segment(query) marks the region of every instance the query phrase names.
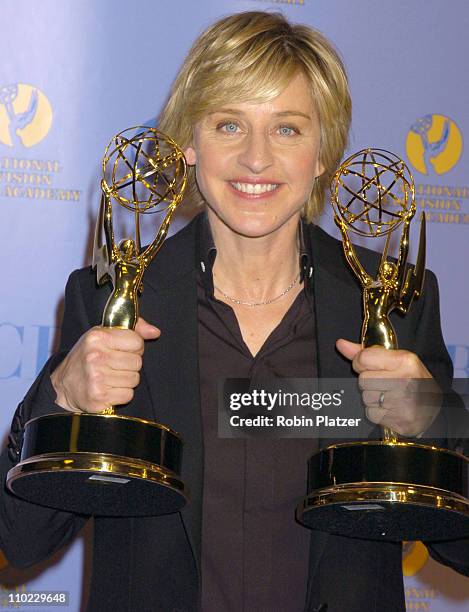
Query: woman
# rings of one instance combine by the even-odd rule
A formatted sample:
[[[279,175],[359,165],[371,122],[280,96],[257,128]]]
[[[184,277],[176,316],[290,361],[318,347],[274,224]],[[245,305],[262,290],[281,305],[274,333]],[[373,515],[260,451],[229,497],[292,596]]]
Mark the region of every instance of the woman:
[[[135,331],[97,328],[108,289],[97,289],[90,269],[73,273],[67,286],[61,352],[51,359],[17,412],[13,440],[27,418],[60,410],[98,412],[110,405],[123,405],[120,413],[155,419],[179,430],[186,442],[182,476],[191,491],[191,503],[180,513],[158,517],[127,519],[96,518],[90,610],[296,610],[361,611],[367,609],[404,610],[400,545],[341,538],[305,530],[294,521],[294,507],[304,493],[307,457],[316,449],[314,440],[219,440],[216,431],[216,382],[226,377],[349,377],[352,366],[364,383],[374,377],[448,379],[451,368],[438,326],[434,328],[435,282],[430,274],[425,299],[395,327],[405,349],[391,353],[377,347],[365,349],[342,338],[358,338],[361,315],[361,294],[342,258],[341,244],[308,223],[322,208],[325,188],[346,147],[351,105],[344,68],[336,52],[321,34],[304,26],[291,26],[282,15],[254,12],[223,18],[199,37],[188,55],[161,116],[160,127],[184,147],[190,170],[191,195],[206,211],[165,245],[146,273],[140,318]],[[18,565],[34,564],[70,540],[87,519],[30,505],[4,493],[0,537],[5,554]],[[390,409],[388,426],[403,434],[415,435],[427,429],[436,414],[419,415],[411,406],[412,418]],[[14,450],[2,458],[2,475],[15,463]],[[376,255],[363,251],[364,264],[377,263]],[[463,572],[468,568],[464,558],[451,562]],[[443,546],[438,554],[447,563]],[[378,402],[370,393],[367,403]]]

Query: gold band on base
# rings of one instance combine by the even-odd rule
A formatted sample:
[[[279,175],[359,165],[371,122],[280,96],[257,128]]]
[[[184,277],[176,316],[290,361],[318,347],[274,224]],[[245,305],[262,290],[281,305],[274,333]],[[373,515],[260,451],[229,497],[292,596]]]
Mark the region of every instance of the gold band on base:
[[[9,483],[13,484],[16,479],[31,474],[73,471],[88,472],[101,475],[146,480],[175,489],[187,498],[188,493],[181,479],[173,472],[151,463],[103,453],[95,453],[79,452],[77,453],[52,453],[40,455],[24,460],[19,464],[11,469],[9,473]]]
[[[332,504],[375,503],[390,503],[394,504],[405,503],[420,504],[437,509],[443,509],[463,513],[469,513],[469,500],[456,494],[440,489],[418,485],[412,485],[400,483],[373,483],[368,482],[340,485],[317,490],[306,496],[298,507],[298,513],[301,515],[315,508]]]

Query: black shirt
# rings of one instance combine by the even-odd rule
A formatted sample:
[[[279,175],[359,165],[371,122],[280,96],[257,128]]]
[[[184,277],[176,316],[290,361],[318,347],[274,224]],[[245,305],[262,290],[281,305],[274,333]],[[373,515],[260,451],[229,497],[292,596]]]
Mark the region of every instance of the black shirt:
[[[199,242],[198,314],[200,387],[205,455],[202,542],[202,608],[204,612],[225,611],[299,612],[304,609],[308,569],[309,531],[295,522],[295,508],[306,492],[307,460],[316,449],[317,441],[309,439],[220,439],[217,434],[217,381],[229,378],[249,378],[252,382],[281,377],[304,378],[316,376],[316,352],[310,281],[310,255],[303,238],[300,251],[300,265],[305,288],[297,297],[284,317],[254,358],[244,342],[234,311],[230,306],[214,298],[212,268],[216,253],[207,220],[202,226]]]

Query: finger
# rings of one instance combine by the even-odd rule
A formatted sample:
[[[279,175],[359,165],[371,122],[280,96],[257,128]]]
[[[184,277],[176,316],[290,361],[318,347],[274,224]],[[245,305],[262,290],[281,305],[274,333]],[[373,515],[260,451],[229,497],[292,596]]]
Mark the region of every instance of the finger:
[[[134,392],[133,388],[127,388],[123,387],[117,388],[113,388],[109,387],[106,394],[108,399],[108,403],[113,406],[117,406],[126,404],[130,402],[133,398]]]
[[[125,351],[143,354],[144,348],[144,341],[141,335],[134,330],[113,328],[103,328],[106,333],[106,347],[110,349],[121,351]]]
[[[122,371],[109,370],[103,377],[104,381],[102,386],[117,388],[135,388],[139,384],[140,380],[140,376],[139,372],[135,371]]]
[[[135,329],[136,333],[137,333],[145,340],[155,339],[159,337],[161,333],[160,329],[155,326],[150,324],[141,317],[139,317]]]
[[[366,371],[374,371],[393,372],[396,379],[400,376],[400,370],[403,359],[402,353],[407,353],[407,351],[389,350],[381,346],[377,346],[368,347],[357,353],[353,360],[352,365],[355,371],[359,374]]]
[[[405,435],[412,435],[424,430],[427,422],[429,422],[429,415],[420,410],[416,410],[414,403],[401,398],[386,394],[384,394],[384,401],[380,406],[379,396],[377,403],[372,396],[366,398],[366,417],[372,422],[391,429],[397,433]]]
[[[132,371],[137,372],[141,370],[142,366],[142,356],[137,353],[112,350],[107,354],[106,365],[110,370],[114,370],[119,372],[124,371]]]
[[[377,406],[385,409],[389,411],[394,411],[399,410],[406,405],[413,399],[412,394],[405,388],[401,389],[389,389],[385,391],[374,391],[364,390],[362,393],[362,399],[365,404],[369,406]]]
[[[384,396],[382,391],[368,391],[364,390],[362,393],[362,399],[364,404],[369,408],[376,407],[380,408],[383,402],[382,398]]]
[[[84,409],[85,411],[96,412],[102,412],[108,407],[126,404],[132,400],[134,395],[134,391],[133,388],[121,387],[102,387],[94,396],[89,398]]]
[[[370,407],[366,411],[367,418],[372,422],[378,424],[382,427],[387,427],[397,434],[406,436],[415,435],[422,431],[421,421],[415,418],[412,414],[405,411],[397,412]]]
[[[360,390],[365,391],[369,391],[384,392],[388,393],[393,392],[406,394],[408,389],[411,385],[410,379],[396,379],[391,373],[384,371],[366,371],[359,374],[358,381]]]
[[[102,352],[107,349],[111,349],[138,352],[143,349],[143,341],[140,335],[133,330],[98,326],[91,329],[82,336],[80,343],[81,349],[87,354],[95,352]]]
[[[353,360],[356,355],[362,350],[363,350],[361,344],[352,342],[344,339],[338,339],[336,342],[336,347],[339,352],[345,357],[350,360]]]
[[[380,425],[384,427],[390,427],[392,422],[390,417],[390,413],[385,409],[373,406],[366,406],[366,418],[373,423]]]

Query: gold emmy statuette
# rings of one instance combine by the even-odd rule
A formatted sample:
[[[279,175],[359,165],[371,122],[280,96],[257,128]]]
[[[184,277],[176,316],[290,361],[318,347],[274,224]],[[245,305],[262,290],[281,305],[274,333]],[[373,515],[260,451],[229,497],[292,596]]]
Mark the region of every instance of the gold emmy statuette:
[[[179,510],[187,502],[187,492],[180,476],[183,443],[179,435],[166,426],[147,420],[116,414],[112,406],[98,414],[84,413],[53,414],[32,419],[25,425],[20,461],[7,474],[7,486],[15,494],[29,501],[71,512],[109,516],[142,516],[162,514]],[[167,234],[172,215],[182,200],[186,182],[186,164],[182,151],[172,139],[153,128],[139,126],[124,131],[115,136],[107,147],[103,160],[102,198],[96,226],[93,259],[99,285],[111,280],[112,290],[102,316],[102,326],[134,329],[138,318],[138,296],[141,292],[144,272],[159,250]],[[135,234],[116,243],[113,224],[113,203],[124,207],[114,212],[132,212]],[[159,213],[163,219],[154,239],[144,250],[141,246],[141,216],[147,213]]]
[[[427,444],[401,439],[390,429],[383,427],[381,440],[338,443],[327,447],[312,456],[308,463],[308,493],[297,509],[298,518],[305,526],[334,534],[371,539],[395,541],[408,540],[441,540],[469,536],[468,458],[461,454]],[[403,161],[388,151],[377,149],[365,149],[351,156],[341,165],[331,181],[331,200],[335,213],[335,221],[341,232],[345,258],[362,286],[364,315],[360,340],[364,347],[379,345],[391,350],[398,348],[396,334],[388,316],[395,308],[405,316],[414,298],[420,297],[423,287],[425,260],[425,219],[422,213],[418,254],[415,267],[407,267],[410,223],[416,209],[412,175]],[[348,230],[369,237],[385,237],[384,248],[375,277],[363,268],[348,235]],[[388,260],[391,233],[402,227],[397,260]]]

